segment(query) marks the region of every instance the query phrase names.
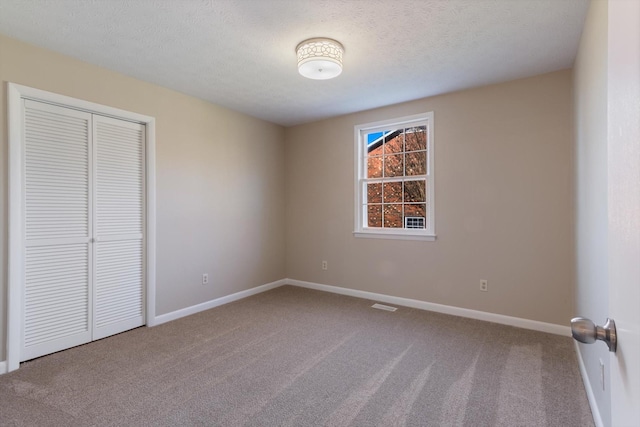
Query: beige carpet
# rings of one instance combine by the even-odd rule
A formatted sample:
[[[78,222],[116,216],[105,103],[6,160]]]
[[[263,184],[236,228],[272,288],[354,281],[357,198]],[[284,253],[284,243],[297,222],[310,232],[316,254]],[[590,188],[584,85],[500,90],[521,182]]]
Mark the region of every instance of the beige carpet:
[[[33,426],[124,425],[139,426],[470,426],[589,426],[593,424],[570,338],[405,308],[392,313],[373,309],[371,301],[286,286],[246,299],[152,328],[142,328],[27,362],[17,371],[0,376],[0,425]]]

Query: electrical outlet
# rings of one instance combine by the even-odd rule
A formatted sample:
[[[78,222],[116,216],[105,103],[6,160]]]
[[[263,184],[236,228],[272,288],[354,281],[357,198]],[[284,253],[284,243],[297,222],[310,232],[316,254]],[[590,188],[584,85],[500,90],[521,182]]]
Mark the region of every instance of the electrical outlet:
[[[488,292],[488,281],[483,279],[484,280],[480,280],[480,291]]]
[[[325,260],[323,260],[322,263],[322,270],[328,270],[328,262]]]
[[[202,285],[205,285],[209,283],[209,278],[207,273],[204,273],[202,276]]]

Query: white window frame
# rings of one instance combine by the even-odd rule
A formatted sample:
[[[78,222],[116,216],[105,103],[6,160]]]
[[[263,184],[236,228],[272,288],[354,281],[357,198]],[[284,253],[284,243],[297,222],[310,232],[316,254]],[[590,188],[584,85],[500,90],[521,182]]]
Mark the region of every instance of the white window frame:
[[[435,145],[434,134],[434,112],[428,112],[420,114],[359,125],[354,126],[355,154],[355,199],[354,212],[355,216],[354,237],[408,240],[421,240],[432,241],[436,240],[435,225],[435,216],[434,149]],[[372,132],[386,130],[394,126],[405,127],[426,125],[427,133],[427,172],[426,176],[427,184],[427,216],[424,229],[387,228],[367,227],[366,196],[367,151],[365,135]]]

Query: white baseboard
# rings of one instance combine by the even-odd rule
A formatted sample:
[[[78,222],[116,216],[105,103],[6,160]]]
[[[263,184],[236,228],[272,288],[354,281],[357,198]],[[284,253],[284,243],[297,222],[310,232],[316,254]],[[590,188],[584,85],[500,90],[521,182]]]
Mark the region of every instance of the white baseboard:
[[[595,427],[604,427],[604,426],[595,396],[586,369],[578,342],[574,341],[575,348],[579,365],[581,375],[587,395],[592,414],[594,421]]]
[[[570,328],[566,326],[486,312],[433,303],[429,302],[351,289],[292,279],[283,279],[189,307],[155,317],[153,325],[158,325],[238,300],[288,284],[295,286],[372,300],[435,312],[480,320],[565,336],[571,336]]]
[[[570,327],[566,326],[497,314],[433,303],[412,299],[391,296],[387,295],[309,282],[292,279],[285,279],[284,283],[300,287],[318,290],[377,301],[446,314],[486,321],[496,323],[565,336],[571,336]]]
[[[185,308],[161,315],[155,317],[153,325],[155,326],[164,323],[219,306],[232,302],[260,293],[279,287],[287,283],[285,279],[280,280],[239,292]]]
[[[315,283],[292,279],[283,279],[222,297],[203,303],[154,317],[153,326],[174,320],[251,296],[279,287],[285,284],[382,302],[446,314],[486,321],[565,336],[571,336],[569,327],[565,326],[485,312],[405,298]],[[579,348],[576,344],[581,372],[593,414],[596,427],[603,426],[596,402],[588,379]],[[7,373],[7,361],[0,361],[0,375]]]

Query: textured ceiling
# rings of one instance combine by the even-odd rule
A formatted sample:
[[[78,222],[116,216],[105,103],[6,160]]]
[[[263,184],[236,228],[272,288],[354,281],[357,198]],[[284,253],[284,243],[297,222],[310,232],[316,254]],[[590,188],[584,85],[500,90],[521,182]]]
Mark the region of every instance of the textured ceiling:
[[[254,116],[286,126],[462,89],[520,78],[572,67],[589,2],[585,0],[75,0],[0,0],[0,33]],[[345,45],[344,72],[336,79],[325,81],[308,80],[297,74],[295,48],[300,41],[313,37],[331,37]]]

